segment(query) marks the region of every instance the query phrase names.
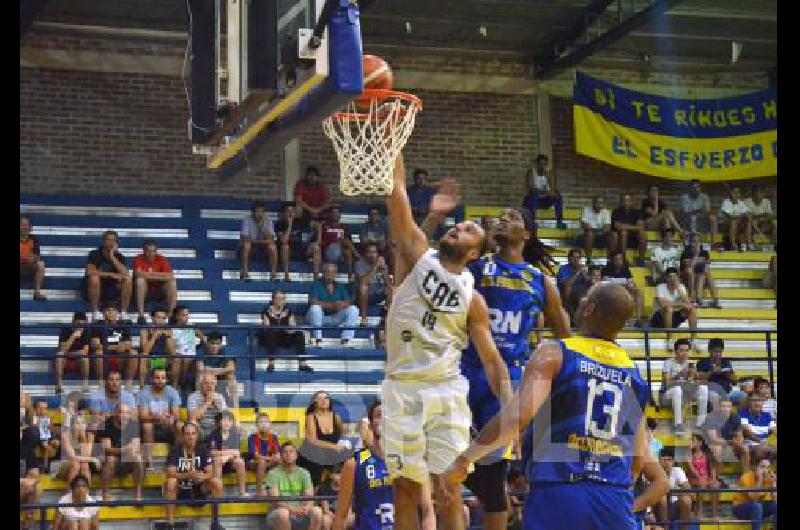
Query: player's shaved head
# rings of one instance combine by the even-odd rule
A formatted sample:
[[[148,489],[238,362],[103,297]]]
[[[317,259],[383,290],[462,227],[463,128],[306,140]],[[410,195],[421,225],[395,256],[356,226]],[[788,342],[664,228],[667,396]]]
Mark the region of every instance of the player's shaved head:
[[[601,282],[592,287],[585,298],[581,302],[578,312],[579,318],[579,324],[582,330],[590,334],[609,340],[614,340],[619,332],[633,313],[634,307],[634,301],[625,286],[608,282]]]

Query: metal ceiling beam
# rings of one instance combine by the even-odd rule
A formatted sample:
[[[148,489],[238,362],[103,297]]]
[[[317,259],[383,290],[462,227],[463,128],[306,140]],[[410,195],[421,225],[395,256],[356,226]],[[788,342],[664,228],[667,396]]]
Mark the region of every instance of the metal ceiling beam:
[[[576,65],[588,57],[606,48],[636,29],[642,27],[684,0],[654,0],[648,6],[632,15],[585,44],[576,47],[565,54],[560,55],[558,45],[548,49],[548,57],[537,64],[535,69],[537,78],[544,79],[551,77],[559,72]],[[569,33],[566,32],[558,38],[558,43],[567,43],[567,38],[571,37],[568,44],[571,44],[589,30],[591,21],[585,16],[578,19]],[[593,0],[589,7],[598,7],[604,3],[606,7],[614,0]],[[596,13],[595,18],[599,17],[603,13]]]
[[[36,16],[41,10],[47,2],[47,0],[20,0],[20,40],[28,29]]]
[[[642,38],[665,39],[711,41],[736,41],[745,43],[760,44],[777,44],[777,38],[761,38],[736,35],[719,36],[696,34],[675,33],[645,32],[632,32],[628,35],[632,37]]]

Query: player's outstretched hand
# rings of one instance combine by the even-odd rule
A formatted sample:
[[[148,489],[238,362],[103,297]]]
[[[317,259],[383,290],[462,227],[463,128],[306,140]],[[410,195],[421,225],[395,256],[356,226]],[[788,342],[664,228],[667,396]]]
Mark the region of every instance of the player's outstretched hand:
[[[433,214],[445,215],[452,211],[458,204],[460,200],[460,189],[456,180],[452,178],[447,178],[440,181],[437,193],[431,199],[429,207],[429,212]]]

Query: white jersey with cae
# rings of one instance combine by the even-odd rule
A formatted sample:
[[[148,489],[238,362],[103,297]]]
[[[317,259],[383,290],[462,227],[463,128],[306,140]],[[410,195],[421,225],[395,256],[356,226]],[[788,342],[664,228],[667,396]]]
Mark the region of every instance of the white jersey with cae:
[[[466,268],[459,274],[452,274],[443,267],[435,249],[429,249],[420,258],[395,293],[387,319],[387,361],[386,374],[388,378],[413,381],[442,381],[460,378],[460,354],[468,343],[467,314],[473,296],[474,278]]]

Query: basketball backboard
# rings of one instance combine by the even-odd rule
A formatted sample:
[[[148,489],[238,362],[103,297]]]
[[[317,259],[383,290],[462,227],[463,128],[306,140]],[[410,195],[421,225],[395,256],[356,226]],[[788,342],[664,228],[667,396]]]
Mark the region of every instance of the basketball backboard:
[[[232,177],[247,169],[255,169],[297,135],[308,123],[320,121],[361,93],[363,87],[361,35],[357,2],[349,0],[217,0],[219,8],[216,17],[216,56],[215,91],[218,111],[213,132],[200,144],[195,142],[194,151],[207,156],[207,166],[224,177]],[[314,30],[322,16],[328,23],[317,27],[324,30],[316,40]]]

